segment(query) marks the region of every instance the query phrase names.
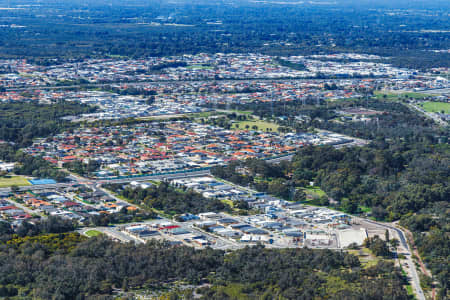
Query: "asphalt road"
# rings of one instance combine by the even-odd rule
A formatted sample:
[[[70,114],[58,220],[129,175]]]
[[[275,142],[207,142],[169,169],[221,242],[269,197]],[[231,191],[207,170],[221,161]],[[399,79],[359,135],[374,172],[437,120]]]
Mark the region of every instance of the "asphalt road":
[[[438,115],[432,112],[428,112],[424,110],[420,107],[416,105],[412,104],[408,104],[408,106],[419,112],[423,114],[429,118],[433,120],[440,125],[445,126],[449,125],[446,121],[442,120]]]
[[[114,81],[106,83],[97,83],[76,85],[56,86],[41,86],[23,87],[25,86],[9,88],[5,90],[10,91],[37,90],[70,89],[83,87],[88,88],[92,88],[105,86],[109,86],[113,84],[121,83],[126,84],[146,84],[153,83],[151,84],[166,83],[178,83],[201,82],[218,82],[235,83],[252,81],[267,82],[279,82],[283,83],[297,81],[322,81],[326,79],[309,78],[311,79],[305,78],[279,79],[263,78],[248,78],[246,79],[212,79],[190,80],[165,80],[153,81],[149,80],[143,81],[132,81],[128,82],[120,81],[118,82]],[[337,81],[340,79],[327,79],[333,81]],[[381,78],[385,78],[387,77],[379,77]]]
[[[159,175],[151,175],[139,177],[132,178],[114,179],[85,179],[81,180],[77,178],[75,182],[67,183],[46,184],[17,187],[20,191],[37,190],[55,189],[60,188],[69,187],[75,184],[86,184],[90,185],[94,184],[121,183],[125,183],[135,181],[161,180],[166,179],[172,179],[194,177],[211,175],[209,170],[203,170],[199,171],[187,173],[181,172],[173,174]],[[8,187],[9,188],[0,188],[0,192],[8,192],[12,189]]]
[[[401,246],[408,251],[409,254],[406,257],[407,262],[411,276],[412,281],[412,285],[415,291],[416,291],[416,295],[418,300],[426,300],[425,296],[422,289],[420,285],[420,280],[417,271],[416,266],[413,260],[413,254],[407,242],[406,236],[403,231],[396,227],[383,223],[381,223],[366,219],[359,219],[368,223],[373,224],[377,226],[392,230],[396,232],[400,240]]]
[[[439,94],[441,95],[450,94],[450,88],[444,88],[442,89],[433,89],[418,91],[421,93],[434,95]]]
[[[74,184],[87,184],[98,189],[98,186],[105,183],[123,183],[135,181],[160,180],[202,176],[210,175],[210,170],[203,170],[201,171],[186,173],[182,172],[173,174],[161,175],[152,175],[135,178],[113,179],[91,180],[80,177],[72,177],[75,182],[71,183],[62,183],[43,185],[38,185],[19,187],[20,190],[56,189],[57,188],[70,186]],[[420,281],[412,256],[413,258],[412,252],[407,242],[405,235],[403,231],[391,225],[360,218],[361,222],[366,222],[377,226],[395,231],[400,239],[401,246],[408,251],[409,254],[406,257],[412,281],[412,285],[416,293],[418,300],[426,300],[422,289],[420,285]],[[124,242],[133,241],[137,241],[126,234],[113,229],[103,228],[97,228],[97,230],[101,231],[115,238]],[[270,160],[275,163],[280,161],[293,158],[291,156],[287,156]],[[2,188],[0,191],[9,191],[11,188]],[[108,194],[117,199],[114,195]],[[28,212],[29,210],[25,208],[24,210]],[[119,199],[119,201],[123,202],[123,200]]]
[[[25,206],[20,203],[18,203],[18,202],[11,199],[7,200],[11,202],[15,205],[13,206],[15,206],[21,209],[27,213],[31,215],[32,214],[40,214],[39,212],[35,211],[34,211],[31,209]]]
[[[96,230],[101,232],[120,241],[125,243],[129,242],[140,243],[144,243],[138,239],[132,237],[120,231],[113,229],[115,228],[101,227],[96,227],[94,228],[89,228],[89,230]]]

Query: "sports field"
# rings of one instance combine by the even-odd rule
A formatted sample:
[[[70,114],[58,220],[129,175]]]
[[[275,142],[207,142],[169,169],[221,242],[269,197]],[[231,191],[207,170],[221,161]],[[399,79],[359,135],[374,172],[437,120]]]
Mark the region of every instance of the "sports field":
[[[8,187],[13,186],[27,186],[31,185],[28,180],[24,177],[20,176],[13,176],[9,177],[0,177],[0,188]]]
[[[98,236],[103,234],[99,231],[95,230],[89,230],[85,232],[85,236],[86,235],[89,237],[93,237]]]
[[[381,91],[375,91],[374,94],[377,99],[396,101],[400,98],[405,98],[422,99],[426,97],[429,97],[430,95],[422,93],[410,92],[401,92]]]
[[[442,112],[442,111],[447,114],[449,114],[450,112],[450,103],[442,102],[426,102],[422,104],[424,109],[425,110],[429,112]]]

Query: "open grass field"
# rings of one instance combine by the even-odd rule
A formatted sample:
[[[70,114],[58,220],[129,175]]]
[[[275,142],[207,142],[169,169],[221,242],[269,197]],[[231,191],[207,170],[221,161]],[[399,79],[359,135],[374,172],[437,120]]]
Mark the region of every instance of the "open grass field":
[[[364,268],[368,268],[376,265],[380,260],[381,259],[377,257],[372,254],[369,249],[365,248],[361,248],[361,250],[348,250],[349,253],[354,255],[358,257],[361,263],[361,264]]]
[[[440,112],[444,111],[444,113],[449,114],[450,112],[450,103],[442,102],[424,102],[422,106],[424,110],[428,111],[429,112]]]
[[[252,111],[238,110],[233,109],[228,111],[233,112],[237,113],[235,114],[247,115],[251,115],[253,112]]]
[[[253,130],[253,126],[257,126],[257,131],[262,131],[264,132],[269,131],[276,132],[279,127],[277,124],[269,122],[258,120],[254,120],[256,121],[242,121],[235,123],[234,123],[232,128],[236,129],[240,129],[247,130],[246,126],[248,125],[248,130]]]
[[[230,206],[230,208],[234,209],[234,204],[232,200],[227,199],[224,199],[220,200],[221,202],[229,206]]]
[[[19,176],[12,176],[10,177],[0,177],[0,188],[8,187],[13,186],[27,186],[31,185],[25,177]]]
[[[323,190],[318,187],[307,187],[303,189],[307,195],[310,195],[314,197],[321,197],[326,195],[326,194]]]
[[[394,101],[398,100],[400,98],[405,98],[422,99],[426,97],[428,97],[431,95],[421,93],[409,92],[399,92],[399,93],[387,91],[375,91],[374,94],[377,99],[384,99]],[[385,95],[387,96],[385,98],[384,94]]]
[[[206,70],[208,69],[209,70],[214,68],[212,66],[196,65],[191,65],[186,67],[188,68],[186,69],[201,70]]]
[[[224,114],[219,112],[213,111],[209,111],[207,112],[194,113],[188,114],[185,115],[194,118],[207,118],[214,115],[217,115]]]
[[[93,237],[98,236],[104,234],[99,231],[95,230],[89,230],[84,233],[89,237]]]
[[[372,209],[369,207],[360,205],[359,208],[360,208],[362,212],[367,213],[371,213]]]
[[[409,284],[410,285],[406,285],[405,287],[409,296],[412,298],[410,299],[416,299],[415,294],[411,285]]]

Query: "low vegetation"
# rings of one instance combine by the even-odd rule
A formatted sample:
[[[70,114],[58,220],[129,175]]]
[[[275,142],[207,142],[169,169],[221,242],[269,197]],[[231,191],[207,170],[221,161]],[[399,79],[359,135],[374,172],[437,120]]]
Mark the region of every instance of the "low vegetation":
[[[27,178],[20,176],[13,176],[15,175],[9,176],[8,175],[6,176],[0,177],[0,188],[8,187],[13,186],[26,186],[30,185],[30,184]]]
[[[89,237],[93,237],[102,235],[103,234],[99,231],[95,230],[89,230],[84,233],[84,234]]]
[[[422,105],[424,109],[425,110],[429,112],[435,112],[439,113],[450,114],[450,103],[444,102],[426,102]]]

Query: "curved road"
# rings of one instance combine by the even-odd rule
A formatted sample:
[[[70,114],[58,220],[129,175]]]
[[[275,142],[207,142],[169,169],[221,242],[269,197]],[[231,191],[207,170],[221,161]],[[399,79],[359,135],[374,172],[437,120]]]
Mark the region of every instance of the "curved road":
[[[53,189],[63,187],[68,187],[74,184],[84,184],[93,185],[107,183],[124,183],[134,181],[143,181],[155,179],[171,179],[203,176],[210,175],[210,170],[202,170],[200,171],[192,172],[188,173],[182,172],[172,174],[160,175],[151,175],[134,178],[112,179],[92,180],[79,177],[71,177],[76,181],[72,183],[60,183],[43,185],[39,185],[19,187],[19,189],[24,191],[28,190]],[[392,230],[396,232],[400,240],[401,246],[410,253],[406,257],[410,273],[411,273],[412,285],[415,291],[418,300],[426,300],[422,289],[420,285],[420,280],[412,256],[412,252],[407,242],[405,235],[403,231],[391,225],[377,222],[368,219],[356,218],[363,222],[369,223],[377,226]],[[277,158],[272,161],[275,163],[282,160],[291,158],[289,155],[281,158]],[[10,191],[10,188],[2,188],[0,191]],[[116,237],[120,239],[122,237]]]
[[[406,256],[408,266],[411,273],[412,285],[416,292],[417,299],[420,300],[426,300],[426,299],[420,284],[420,281],[415,264],[412,257],[412,252],[407,242],[405,235],[402,230],[391,225],[381,223],[366,219],[360,219],[365,222],[373,224],[388,229],[394,230],[400,238],[400,242],[403,248],[404,248],[408,251],[409,255]]]

